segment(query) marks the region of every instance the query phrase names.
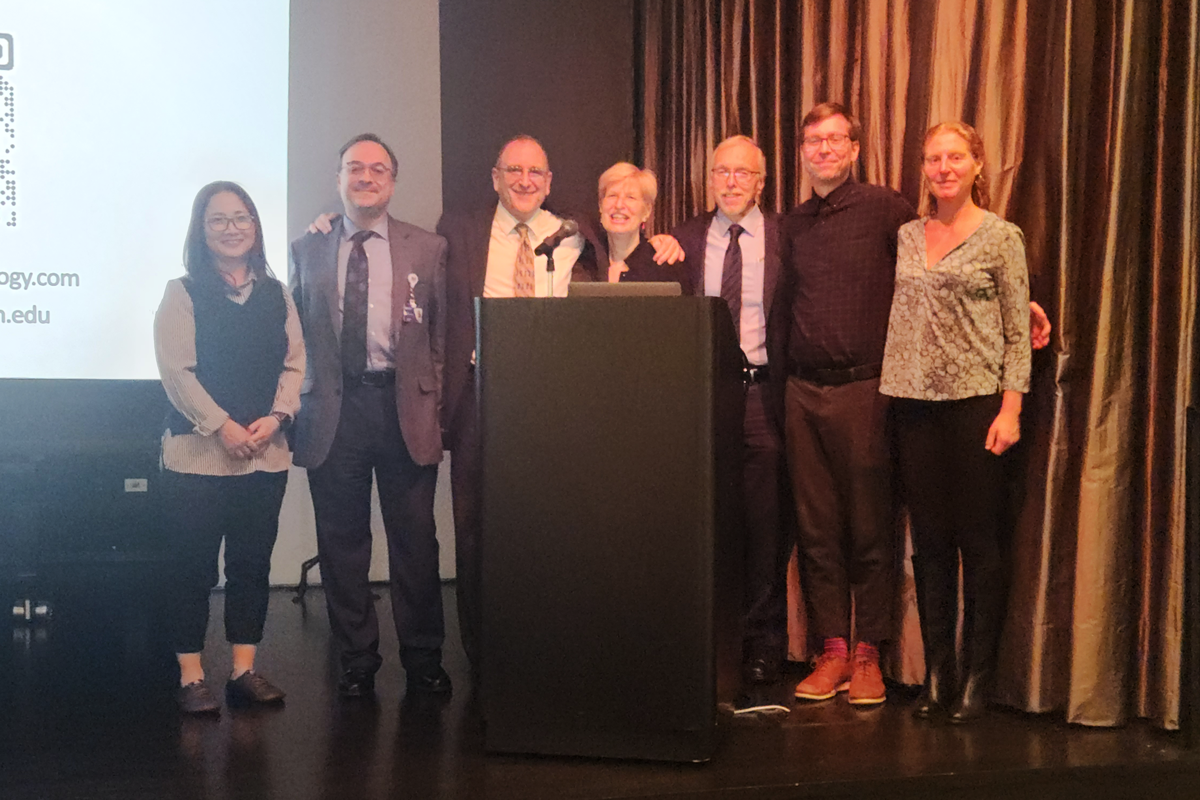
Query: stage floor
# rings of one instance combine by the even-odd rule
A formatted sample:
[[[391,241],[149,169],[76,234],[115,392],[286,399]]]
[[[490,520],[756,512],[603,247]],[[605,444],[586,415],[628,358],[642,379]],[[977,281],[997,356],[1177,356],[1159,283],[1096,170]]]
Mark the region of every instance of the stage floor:
[[[219,719],[180,719],[172,704],[173,660],[153,633],[154,608],[139,607],[116,592],[62,595],[49,625],[15,625],[0,670],[0,799],[17,800],[184,798],[493,798],[529,800],[571,798],[788,798],[809,797],[950,798],[1144,798],[1158,793],[1191,798],[1200,792],[1200,754],[1187,749],[1182,737],[1135,724],[1119,729],[1084,729],[1056,719],[996,711],[974,726],[920,723],[909,715],[910,696],[897,689],[884,707],[858,712],[841,700],[795,706],[786,715],[722,717],[722,743],[708,764],[690,765],[485,755],[482,725],[456,632],[453,584],[444,588],[448,626],[446,664],[456,689],[448,703],[406,700],[391,625],[383,626],[384,667],[378,675],[376,703],[346,702],[336,697],[323,598],[318,588],[299,606],[290,591],[273,591],[259,669],[289,693],[284,708],[221,713]],[[211,678],[226,675],[230,664],[220,631],[222,597],[214,596],[207,669]],[[380,588],[379,617],[391,620],[387,593]]]

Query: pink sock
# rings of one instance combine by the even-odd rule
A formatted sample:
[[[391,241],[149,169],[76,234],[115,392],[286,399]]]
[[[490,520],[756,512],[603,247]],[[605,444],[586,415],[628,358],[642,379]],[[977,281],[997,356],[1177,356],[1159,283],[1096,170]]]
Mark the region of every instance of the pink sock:
[[[827,638],[824,641],[824,653],[827,655],[835,655],[844,658],[848,658],[848,647],[846,639],[839,637]]]
[[[856,646],[856,655],[868,658],[873,661],[879,661],[879,651],[877,647],[871,644],[864,642],[858,642]]]

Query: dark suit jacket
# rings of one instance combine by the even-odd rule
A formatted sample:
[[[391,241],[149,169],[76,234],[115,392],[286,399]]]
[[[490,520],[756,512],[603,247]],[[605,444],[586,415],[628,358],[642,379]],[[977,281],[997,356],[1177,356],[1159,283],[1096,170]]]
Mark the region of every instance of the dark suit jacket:
[[[788,296],[790,282],[784,268],[786,241],[780,232],[781,215],[765,213],[764,312],[767,320],[766,343],[770,377],[767,383],[772,408],[782,429],[783,419],[783,393],[787,372],[787,342],[790,331],[790,316],[791,306]],[[683,263],[687,267],[688,283],[683,284],[684,293],[704,295],[704,264],[708,229],[715,214],[714,210],[682,222],[672,233],[684,250],[686,257]]]
[[[440,415],[447,316],[445,270],[447,247],[443,238],[389,216],[389,240],[393,274],[391,341],[396,368],[395,392],[398,417],[405,444],[413,460],[422,466],[438,463],[442,457]],[[289,282],[304,331],[308,362],[301,398],[301,410],[294,427],[294,463],[313,469],[325,461],[338,425],[343,387],[340,338],[341,318],[337,277],[337,254],[344,227],[342,217],[337,218],[330,234],[308,234],[294,241],[290,246]],[[423,310],[422,321],[403,323],[403,311],[410,287],[410,274],[418,278],[412,288],[417,306]]]
[[[471,213],[445,213],[437,225],[437,231],[447,242],[446,276],[447,318],[442,423],[446,435],[445,444],[452,452],[455,448],[458,430],[457,415],[462,403],[463,394],[473,385],[471,357],[475,349],[475,298],[482,296],[485,282],[491,230],[496,210],[496,205]],[[597,271],[596,254],[600,245],[594,228],[587,220],[575,215],[556,214],[576,221],[587,243],[572,271],[572,281],[586,281],[603,280]]]

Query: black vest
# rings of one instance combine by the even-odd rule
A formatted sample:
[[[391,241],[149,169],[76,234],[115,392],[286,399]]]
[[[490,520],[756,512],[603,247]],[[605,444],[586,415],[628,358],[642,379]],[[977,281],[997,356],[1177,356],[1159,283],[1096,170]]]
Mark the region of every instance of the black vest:
[[[270,413],[287,350],[285,289],[280,282],[272,278],[260,279],[244,304],[238,304],[222,293],[185,277],[183,283],[192,300],[195,320],[196,378],[213,399],[236,422],[244,426]],[[166,421],[167,428],[176,434],[193,432],[194,425],[173,408]]]

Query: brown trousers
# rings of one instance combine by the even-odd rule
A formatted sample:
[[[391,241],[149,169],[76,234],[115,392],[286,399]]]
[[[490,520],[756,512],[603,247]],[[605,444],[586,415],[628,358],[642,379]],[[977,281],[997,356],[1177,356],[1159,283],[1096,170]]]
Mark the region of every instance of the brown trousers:
[[[889,398],[878,393],[878,377],[837,386],[826,386],[789,376],[786,391],[786,436],[788,459],[799,524],[799,563],[811,634],[820,638],[851,637],[853,607],[855,639],[876,644],[894,637],[892,608],[897,557],[897,543],[892,484],[892,459],[889,423]]]

